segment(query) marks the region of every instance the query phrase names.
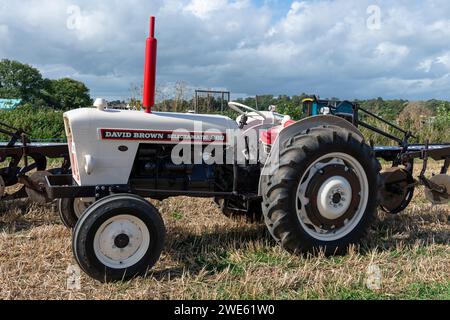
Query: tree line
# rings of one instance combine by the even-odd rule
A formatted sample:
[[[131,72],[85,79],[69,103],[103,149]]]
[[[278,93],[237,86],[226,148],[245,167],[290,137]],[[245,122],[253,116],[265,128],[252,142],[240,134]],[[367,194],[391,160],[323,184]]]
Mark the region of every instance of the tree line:
[[[92,105],[92,100],[89,94],[89,90],[84,83],[68,78],[64,78],[55,80],[44,78],[39,70],[29,65],[12,60],[4,59],[0,61],[0,98],[5,99],[20,99],[22,102],[22,106],[38,108],[47,107],[56,110],[69,110],[75,108],[86,107]]]
[[[424,142],[427,138],[432,142],[450,142],[450,102],[436,99],[425,101],[410,101],[403,99],[397,99],[387,100],[380,97],[374,99],[360,100],[354,100],[359,106],[380,116],[384,119],[412,132],[417,138],[417,142]],[[267,110],[269,106],[274,105],[278,113],[290,115],[294,120],[300,120],[306,116],[302,106],[303,99],[314,96],[312,94],[302,93],[294,96],[282,95],[261,95],[254,97],[239,98],[235,100],[258,110]],[[154,110],[184,112],[195,109],[195,99],[183,99],[176,95],[169,99],[160,100]],[[234,118],[238,115],[229,109],[221,110],[222,102],[220,96],[200,96],[197,102],[201,105],[196,107],[204,113],[218,113]],[[362,129],[367,139],[373,140],[375,144],[389,145],[394,143],[388,139],[368,130]],[[397,136],[402,134],[374,118],[365,117],[365,121]],[[331,97],[323,100],[339,101],[339,98]]]

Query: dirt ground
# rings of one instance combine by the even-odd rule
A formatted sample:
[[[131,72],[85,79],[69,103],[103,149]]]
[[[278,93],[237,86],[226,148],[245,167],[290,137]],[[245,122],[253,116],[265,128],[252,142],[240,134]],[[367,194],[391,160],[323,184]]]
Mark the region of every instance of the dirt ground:
[[[166,247],[160,260],[146,278],[138,278],[125,283],[101,284],[81,273],[80,289],[69,290],[67,286],[68,275],[66,271],[76,265],[71,253],[71,232],[60,223],[54,204],[42,206],[32,204],[27,200],[0,203],[0,299],[408,299],[450,299],[450,238],[449,205],[433,206],[426,202],[422,188],[418,188],[413,204],[400,215],[388,215],[381,212],[367,239],[360,246],[351,248],[347,255],[327,258],[320,254],[300,257],[286,253],[274,243],[263,225],[248,224],[244,221],[234,221],[222,216],[211,199],[175,198],[161,202],[153,201],[163,215],[168,232]],[[368,288],[366,281],[379,272],[379,288]]]

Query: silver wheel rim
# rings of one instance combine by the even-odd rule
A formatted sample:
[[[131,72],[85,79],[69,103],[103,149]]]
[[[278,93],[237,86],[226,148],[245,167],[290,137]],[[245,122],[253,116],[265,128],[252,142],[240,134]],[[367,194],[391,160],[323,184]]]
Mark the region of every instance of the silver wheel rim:
[[[93,202],[86,202],[81,198],[75,198],[73,204],[74,212],[77,217],[77,218],[81,218],[81,217],[84,213],[89,207],[92,203]]]
[[[117,215],[105,221],[97,231],[94,238],[94,252],[99,261],[106,266],[115,269],[125,269],[131,267],[140,261],[145,255],[150,245],[150,233],[144,222],[140,219],[131,215]]]
[[[321,241],[334,241],[344,237],[350,233],[358,224],[363,216],[367,206],[369,195],[369,183],[364,169],[360,163],[353,157],[344,153],[331,153],[317,159],[310,165],[301,178],[297,191],[296,208],[299,221],[305,231],[312,237]],[[359,194],[360,198],[357,210],[353,217],[345,221],[344,226],[331,230],[325,230],[320,226],[314,224],[308,216],[305,207],[309,202],[306,191],[311,180],[315,174],[325,167],[332,164],[343,165],[350,170],[357,176],[361,189]],[[352,197],[352,189],[350,184],[344,177],[338,176],[332,176],[321,185],[317,198],[317,207],[320,215],[328,219],[332,219],[339,218],[349,208]],[[340,194],[338,203],[332,202],[332,196],[336,194]]]

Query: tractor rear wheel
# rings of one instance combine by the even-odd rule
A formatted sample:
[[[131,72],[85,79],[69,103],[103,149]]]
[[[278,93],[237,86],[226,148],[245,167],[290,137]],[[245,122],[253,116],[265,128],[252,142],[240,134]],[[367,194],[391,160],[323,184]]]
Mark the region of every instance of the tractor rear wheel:
[[[138,275],[144,275],[158,260],[163,249],[166,230],[162,219],[157,209],[143,198],[134,195],[120,194],[104,198],[93,204],[85,213],[77,223],[73,233],[73,250],[76,261],[87,274],[98,281],[105,282],[128,280]]]
[[[375,216],[377,204],[379,165],[370,147],[358,136],[344,129],[333,126],[325,126],[311,129],[289,140],[284,146],[280,146],[279,164],[270,175],[262,178],[263,211],[268,229],[275,240],[281,243],[284,248],[293,253],[321,250],[327,255],[344,253],[349,244],[356,243],[365,236]]]

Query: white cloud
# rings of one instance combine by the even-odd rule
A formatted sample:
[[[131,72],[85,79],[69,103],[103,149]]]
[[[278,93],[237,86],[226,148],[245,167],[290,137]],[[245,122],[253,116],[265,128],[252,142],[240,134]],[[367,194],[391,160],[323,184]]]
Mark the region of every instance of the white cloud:
[[[409,51],[408,47],[400,45],[398,45],[388,42],[382,42],[376,47],[376,51],[378,55],[390,58],[404,57],[405,56],[409,53]]]
[[[193,0],[186,6],[185,10],[192,13],[198,17],[202,18],[206,18],[210,17],[210,14],[214,12],[225,8],[228,4],[227,0]]]
[[[420,63],[417,69],[425,71],[427,73],[429,73],[434,62],[433,59],[425,59],[424,61],[420,62]]]
[[[446,52],[445,54],[438,57],[437,56],[436,63],[439,63],[446,67],[450,69],[450,52]]]
[[[418,65],[417,70],[420,70],[426,72],[424,73],[429,73],[434,70],[434,74],[444,75],[445,76],[449,71],[450,73],[450,51],[448,51],[431,58],[428,58],[423,61]]]
[[[231,7],[232,7],[236,9],[240,9],[249,8],[251,5],[251,1],[249,0],[236,0],[230,3]]]
[[[401,64],[402,62],[410,52],[409,48],[403,45],[399,45],[389,42],[382,42],[377,46],[375,50],[375,54],[380,61],[381,62],[392,67]]]
[[[94,95],[127,96],[130,82],[139,83],[142,79],[144,41],[148,31],[148,15],[157,15],[157,36],[159,41],[158,64],[158,83],[184,81],[195,87],[226,88],[236,93],[261,94],[297,94],[304,91],[318,94],[325,97],[360,98],[382,96],[408,98],[450,98],[450,46],[448,41],[450,34],[450,2],[443,0],[421,2],[377,0],[381,15],[381,30],[367,29],[367,6],[374,4],[373,0],[339,0],[293,1],[283,8],[282,1],[266,1],[262,4],[247,0],[130,0],[126,2],[117,0],[80,1],[62,0],[0,0],[0,53],[0,57],[12,58],[39,66],[48,77],[71,76],[84,81],[91,87]],[[80,21],[76,28],[68,28],[68,8],[74,4],[80,7]]]
[[[291,7],[287,15],[290,16],[300,13],[298,12],[303,9],[307,9],[308,7],[308,6],[307,2],[303,2],[294,1],[291,5]]]

